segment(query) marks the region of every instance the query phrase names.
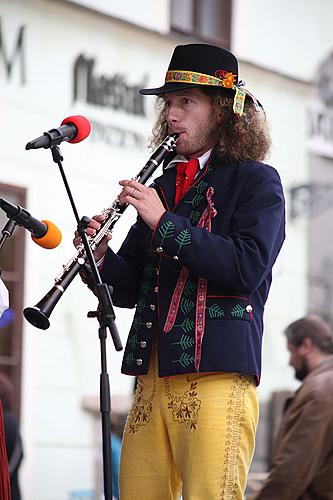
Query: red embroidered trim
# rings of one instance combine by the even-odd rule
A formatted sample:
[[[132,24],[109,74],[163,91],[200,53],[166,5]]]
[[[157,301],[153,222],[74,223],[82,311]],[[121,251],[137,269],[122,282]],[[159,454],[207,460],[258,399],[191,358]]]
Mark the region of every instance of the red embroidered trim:
[[[212,200],[212,197],[214,193],[214,189],[213,187],[209,187],[206,193],[206,197],[207,199],[208,205],[202,215],[197,225],[199,227],[204,227],[209,230],[209,233],[211,231],[210,222],[212,218],[214,218],[217,214],[217,212],[214,206],[214,204]],[[209,229],[205,226],[209,223]]]
[[[183,267],[180,274],[171,300],[169,309],[166,321],[164,327],[163,331],[166,333],[170,332],[174,324],[179,307],[180,300],[187,280],[189,272],[185,267]]]
[[[205,278],[199,277],[198,281],[198,285],[196,307],[195,335],[195,370],[199,371],[200,364],[201,358],[202,342],[204,333],[205,325],[205,309],[206,305],[207,285],[207,279]]]

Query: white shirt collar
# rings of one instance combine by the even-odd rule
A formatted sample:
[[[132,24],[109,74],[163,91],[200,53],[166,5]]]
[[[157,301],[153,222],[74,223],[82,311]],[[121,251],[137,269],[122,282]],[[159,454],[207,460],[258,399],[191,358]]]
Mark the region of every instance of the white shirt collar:
[[[178,162],[188,162],[188,160],[185,156],[178,154],[168,163],[168,165],[164,168],[167,169],[172,168],[176,166]],[[211,154],[212,149],[211,149],[207,151],[203,154],[203,155],[198,158],[199,162],[200,169],[203,169],[207,162]]]

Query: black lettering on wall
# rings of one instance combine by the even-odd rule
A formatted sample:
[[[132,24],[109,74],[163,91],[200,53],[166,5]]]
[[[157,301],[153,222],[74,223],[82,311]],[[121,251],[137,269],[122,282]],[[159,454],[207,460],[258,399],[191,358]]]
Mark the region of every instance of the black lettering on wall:
[[[94,72],[95,59],[86,57],[82,54],[77,57],[74,64],[73,87],[73,101],[81,101],[96,105],[101,107],[105,107],[123,111],[129,114],[145,116],[143,95],[139,94],[139,89],[145,86],[145,77],[141,83],[132,86],[127,83],[124,75],[116,73],[112,76],[98,75]]]
[[[20,26],[17,33],[16,42],[14,43],[14,47],[10,55],[6,44],[4,38],[2,31],[1,18],[0,21],[0,76],[1,74],[1,67],[3,66],[8,81],[11,77],[13,68],[18,58],[20,62],[20,77],[21,85],[25,85],[26,81],[25,61],[24,44],[25,26]]]

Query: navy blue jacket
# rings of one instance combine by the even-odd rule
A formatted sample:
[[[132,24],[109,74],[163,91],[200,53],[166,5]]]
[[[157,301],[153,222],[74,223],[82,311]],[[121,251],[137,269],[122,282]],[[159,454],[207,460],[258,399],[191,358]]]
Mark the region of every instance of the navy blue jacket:
[[[166,209],[154,232],[138,217],[117,254],[109,248],[101,271],[102,280],[113,286],[113,301],[116,306],[136,309],[123,360],[122,372],[134,375],[147,374],[154,337],[157,341],[159,376],[170,376],[175,374],[196,372],[235,372],[254,375],[258,382],[260,377],[264,309],[272,279],[272,268],[285,238],[285,217],[283,192],[279,176],[274,168],[259,162],[224,163],[220,158],[214,158],[204,169],[191,187],[174,208],[176,169],[168,169],[153,183]],[[197,227],[204,214],[210,214],[206,227]],[[207,212],[207,193],[211,194],[213,212]]]

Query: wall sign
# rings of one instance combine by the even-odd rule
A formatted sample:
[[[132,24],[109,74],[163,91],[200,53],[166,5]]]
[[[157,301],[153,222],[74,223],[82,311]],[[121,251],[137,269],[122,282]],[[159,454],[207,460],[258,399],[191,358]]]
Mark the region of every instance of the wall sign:
[[[13,69],[15,65],[19,64],[19,76],[21,85],[26,85],[25,56],[25,26],[21,24],[13,36],[10,41],[6,39],[2,28],[2,23],[0,18],[0,79],[4,74],[7,81],[11,80],[13,76]],[[15,42],[12,44],[12,39]]]
[[[333,158],[333,54],[331,54],[323,63],[319,68],[317,74],[317,97],[310,106],[307,112],[308,140],[309,150],[314,153]]]

